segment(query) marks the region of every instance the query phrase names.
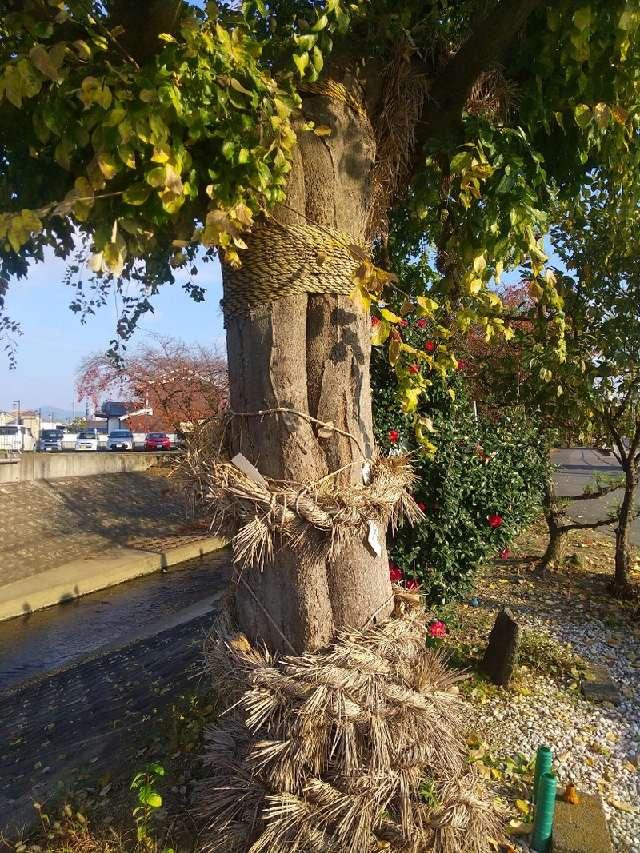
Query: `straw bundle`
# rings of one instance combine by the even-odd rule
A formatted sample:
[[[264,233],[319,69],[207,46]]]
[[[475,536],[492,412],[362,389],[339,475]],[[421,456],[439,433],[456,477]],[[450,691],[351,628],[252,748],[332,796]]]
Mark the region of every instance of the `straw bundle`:
[[[460,677],[447,669],[441,654],[425,646],[425,613],[411,606],[399,617],[368,628],[340,632],[334,645],[321,652],[276,660],[251,648],[243,635],[210,638],[204,651],[215,683],[223,683],[231,709],[222,717],[222,725],[208,734],[205,761],[207,776],[200,785],[200,809],[207,826],[204,850],[214,853],[366,853],[382,849],[412,853],[435,850],[444,853],[485,853],[500,833],[500,821],[484,784],[465,762],[463,732],[464,706],[455,687]],[[420,794],[427,782],[429,797]]]

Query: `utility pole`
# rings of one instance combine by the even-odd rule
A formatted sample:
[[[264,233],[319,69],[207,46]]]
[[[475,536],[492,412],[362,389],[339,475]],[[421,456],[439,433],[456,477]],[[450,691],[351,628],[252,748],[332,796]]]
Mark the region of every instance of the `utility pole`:
[[[16,407],[17,415],[16,422],[19,428],[21,421],[21,400],[13,401],[13,406]],[[21,446],[21,450],[24,450],[24,435],[20,429],[18,429],[20,436]]]

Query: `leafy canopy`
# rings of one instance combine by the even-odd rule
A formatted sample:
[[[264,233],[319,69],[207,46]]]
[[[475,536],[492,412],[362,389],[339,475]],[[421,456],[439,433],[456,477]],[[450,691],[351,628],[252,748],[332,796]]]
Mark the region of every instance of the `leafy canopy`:
[[[576,195],[593,169],[622,163],[634,173],[637,165],[638,1],[630,0],[484,2],[439,0],[322,0],[249,0],[242,5],[155,0],[140,5],[117,0],[0,0],[0,277],[23,276],[32,262],[42,260],[47,246],[70,261],[68,280],[79,288],[74,309],[91,312],[113,286],[122,291],[124,310],[117,332],[126,339],[159,286],[174,279],[175,268],[196,270],[197,252],[220,253],[228,264],[240,264],[246,236],[255,218],[283,200],[297,135],[308,132],[331,133],[331,128],[311,128],[301,112],[301,97],[315,82],[341,76],[346,65],[356,70],[382,152],[399,122],[383,125],[398,85],[389,68],[403,68],[410,87],[425,93],[406,132],[404,176],[386,200],[382,218],[393,207],[390,244],[413,270],[404,289],[414,310],[429,316],[438,308],[456,318],[460,330],[480,321],[488,336],[511,333],[490,283],[518,264],[527,263],[546,303],[555,306],[559,333],[554,358],[562,360],[563,309],[541,243],[555,197]],[[401,366],[417,355],[402,348],[402,312],[381,313],[375,344],[388,340],[390,360]],[[364,264],[353,293],[363,307],[383,304],[390,279]],[[403,404],[410,409],[421,377],[417,375]],[[201,287],[186,285],[194,298],[202,299]]]

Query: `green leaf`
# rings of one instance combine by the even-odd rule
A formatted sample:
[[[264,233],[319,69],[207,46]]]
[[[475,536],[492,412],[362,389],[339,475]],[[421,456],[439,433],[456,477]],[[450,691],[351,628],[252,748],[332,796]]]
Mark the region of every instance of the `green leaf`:
[[[59,50],[54,52],[53,48],[50,53],[41,45],[35,45],[31,50],[29,54],[32,63],[44,76],[55,82],[57,82],[62,79],[60,70],[60,66],[64,53]]]
[[[470,166],[473,158],[469,151],[456,154],[452,159],[450,165],[450,171],[454,174],[460,174]]]
[[[123,201],[127,204],[134,206],[141,206],[146,202],[150,194],[151,190],[150,186],[142,182],[132,184],[123,194]]]
[[[295,65],[299,73],[301,78],[303,78],[308,67],[310,62],[309,55],[306,51],[305,53],[301,54],[294,54],[293,59]]]
[[[585,104],[578,104],[574,109],[574,117],[577,125],[582,128],[586,127],[591,122],[591,110],[589,106]]]
[[[589,30],[591,23],[591,6],[583,6],[574,13],[573,17],[573,21],[577,29],[581,31]]]
[[[138,792],[138,798],[139,802],[152,808],[156,809],[162,807],[162,797],[149,786],[147,785],[143,785]]]

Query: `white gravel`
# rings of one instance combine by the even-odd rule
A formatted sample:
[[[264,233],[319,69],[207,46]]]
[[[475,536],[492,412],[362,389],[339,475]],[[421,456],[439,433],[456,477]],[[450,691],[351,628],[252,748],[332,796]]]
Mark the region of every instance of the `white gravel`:
[[[589,702],[576,693],[559,688],[549,677],[532,676],[529,685],[532,696],[505,695],[477,708],[479,726],[486,730],[492,747],[501,755],[534,755],[539,744],[547,744],[554,752],[554,770],[560,783],[571,781],[586,792],[600,795],[608,821],[615,853],[640,853],[640,632],[637,624],[613,629],[590,612],[592,608],[587,604],[565,598],[551,603],[548,591],[544,597],[520,593],[516,585],[506,602],[523,628],[545,634],[572,647],[574,651],[588,662],[606,666],[623,695],[623,702],[617,707]],[[484,602],[480,603],[494,610],[497,601]]]

